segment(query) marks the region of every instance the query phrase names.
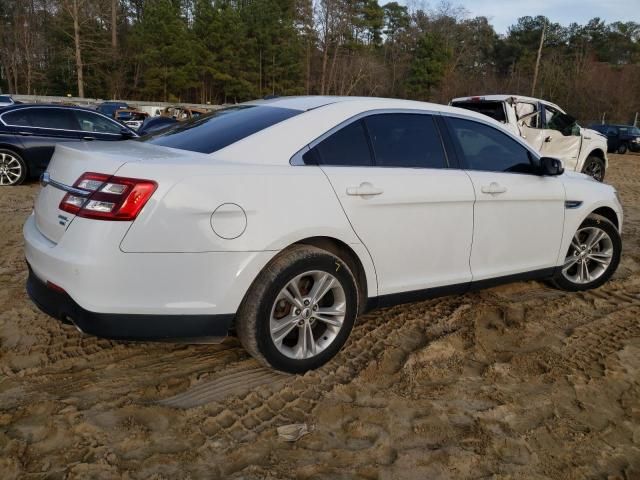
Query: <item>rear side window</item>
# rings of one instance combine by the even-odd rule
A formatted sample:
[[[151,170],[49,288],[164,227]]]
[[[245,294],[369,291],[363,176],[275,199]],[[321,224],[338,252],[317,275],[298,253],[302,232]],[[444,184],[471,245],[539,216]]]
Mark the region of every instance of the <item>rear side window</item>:
[[[77,130],[78,126],[71,110],[56,108],[26,108],[3,115],[3,120],[9,125],[34,127],[61,130]]]
[[[365,121],[373,149],[375,165],[383,167],[438,168],[445,168],[446,164],[444,152],[439,133],[432,116],[424,114],[398,114],[382,114],[366,117]]]
[[[301,113],[301,111],[267,106],[248,106],[244,105],[220,110],[187,121],[175,128],[153,135],[144,137],[141,141],[163,146],[203,153],[212,153],[264,129]]]
[[[506,116],[503,102],[499,101],[462,101],[458,102],[453,102],[452,106],[469,110],[486,115],[502,123],[506,123]]]
[[[534,173],[530,160],[528,150],[518,142],[496,128],[474,121],[452,118],[448,118],[448,122],[453,132],[454,140],[458,154],[466,160],[467,168],[472,170],[521,173]]]
[[[372,161],[368,142],[362,121],[358,120],[337,131],[317,145],[310,153],[310,157],[305,157],[305,162],[308,162],[307,158],[315,156],[316,161],[324,165],[345,166],[372,166]]]

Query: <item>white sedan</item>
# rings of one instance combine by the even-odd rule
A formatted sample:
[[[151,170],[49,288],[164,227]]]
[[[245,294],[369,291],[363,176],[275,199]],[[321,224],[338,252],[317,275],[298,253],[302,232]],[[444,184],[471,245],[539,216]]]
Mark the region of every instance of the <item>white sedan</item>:
[[[214,342],[235,333],[252,355],[273,368],[296,373],[316,368],[333,358],[345,342],[359,313],[374,308],[523,279],[547,279],[560,288],[573,291],[598,287],[612,276],[620,260],[623,212],[614,189],[579,173],[563,173],[560,161],[541,157],[529,145],[486,116],[452,107],[404,100],[344,97],[297,97],[257,101],[220,110],[143,140],[58,145],[32,213],[23,227],[29,268],[28,292],[39,308],[87,333],[117,339],[203,339]]]

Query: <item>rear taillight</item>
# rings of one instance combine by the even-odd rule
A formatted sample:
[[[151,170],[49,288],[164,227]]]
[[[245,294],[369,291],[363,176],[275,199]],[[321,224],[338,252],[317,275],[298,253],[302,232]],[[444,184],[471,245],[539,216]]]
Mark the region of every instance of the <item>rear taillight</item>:
[[[86,172],[76,181],[73,186],[90,194],[85,196],[68,193],[64,196],[59,206],[61,210],[74,214],[80,217],[105,220],[126,221],[134,220],[156,189],[158,184],[149,180],[119,177],[96,173]]]

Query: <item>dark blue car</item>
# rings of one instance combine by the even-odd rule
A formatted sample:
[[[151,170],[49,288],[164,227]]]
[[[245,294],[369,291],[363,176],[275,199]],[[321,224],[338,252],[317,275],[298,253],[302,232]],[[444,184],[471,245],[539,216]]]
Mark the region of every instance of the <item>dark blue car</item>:
[[[599,132],[607,137],[609,152],[624,154],[628,151],[639,152],[640,150],[640,129],[634,126],[628,125],[600,124],[596,124],[588,127]]]
[[[130,108],[127,103],[123,102],[112,101],[108,101],[100,104],[96,109],[96,111],[113,118],[117,110],[124,109],[128,109]]]
[[[78,107],[31,104],[23,104],[0,108],[0,186],[19,185],[28,178],[39,176],[47,167],[57,143],[101,140],[116,141],[137,137],[136,133],[127,127],[104,115],[95,111]]]

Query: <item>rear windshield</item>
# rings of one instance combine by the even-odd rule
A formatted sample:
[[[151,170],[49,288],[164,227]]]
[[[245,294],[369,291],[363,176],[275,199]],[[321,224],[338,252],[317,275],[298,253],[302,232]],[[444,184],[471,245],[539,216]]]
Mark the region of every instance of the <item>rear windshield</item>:
[[[303,112],[296,110],[266,106],[248,105],[241,105],[218,110],[181,123],[175,127],[141,139],[140,141],[185,150],[203,153],[212,153],[253,134]]]
[[[453,102],[452,106],[477,112],[483,114],[503,123],[506,123],[505,110],[502,102],[498,101],[463,101],[459,102]]]

